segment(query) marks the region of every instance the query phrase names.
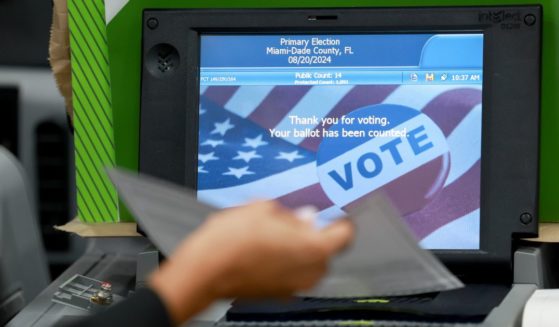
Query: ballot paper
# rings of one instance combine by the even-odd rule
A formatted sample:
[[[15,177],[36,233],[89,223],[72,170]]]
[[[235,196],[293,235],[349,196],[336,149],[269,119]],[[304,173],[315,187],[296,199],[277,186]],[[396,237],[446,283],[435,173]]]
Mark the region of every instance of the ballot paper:
[[[524,309],[522,327],[554,327],[558,326],[559,322],[557,311],[559,308],[559,289],[547,289],[545,290],[536,290],[532,296],[528,301]]]
[[[442,265],[434,255],[420,247],[401,218],[388,200],[378,195],[365,201],[349,211],[348,218],[354,223],[356,232],[354,241],[345,250],[332,260],[328,275],[312,290],[299,294],[303,296],[332,298],[351,297],[405,295],[450,290],[463,287],[462,283]],[[135,174],[118,169],[110,169],[108,173],[123,199],[143,230],[164,255],[170,255],[178,244],[204,222],[207,216],[218,209],[197,201],[193,191],[152,177]]]
[[[464,286],[432,253],[421,248],[388,199],[378,195],[363,202],[358,206],[350,210],[348,218],[352,220],[356,228],[356,234],[353,243],[342,253],[332,261],[329,274],[313,290],[300,294],[312,297],[357,297],[374,295],[379,296],[406,295],[451,290]]]

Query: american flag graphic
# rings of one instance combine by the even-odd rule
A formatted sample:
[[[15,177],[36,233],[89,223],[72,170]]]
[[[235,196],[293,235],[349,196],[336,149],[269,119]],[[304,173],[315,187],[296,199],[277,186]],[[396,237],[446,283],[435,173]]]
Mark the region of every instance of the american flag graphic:
[[[222,207],[234,206],[256,199],[276,199],[288,207],[295,208],[306,205],[318,207],[320,220],[323,225],[342,215],[343,211],[330,200],[321,187],[317,173],[316,155],[321,141],[321,137],[271,137],[268,129],[289,130],[292,126],[289,115],[325,117],[340,117],[362,107],[377,104],[394,104],[406,106],[417,110],[428,116],[443,131],[448,144],[450,156],[450,167],[442,190],[420,209],[404,217],[419,240],[424,240],[438,230],[442,230],[453,222],[466,219],[479,223],[480,188],[481,126],[481,86],[473,85],[349,85],[345,86],[214,86],[201,88],[200,103],[200,124],[198,166],[198,197],[203,201]],[[411,184],[393,188],[392,193],[398,194],[398,188],[409,192],[401,192],[402,196],[409,196],[415,180],[428,168],[422,167],[410,172],[404,180]],[[479,227],[456,223],[456,228],[470,228],[479,233]],[[457,247],[463,248],[469,240],[457,240]],[[310,126],[318,131],[323,126]],[[397,180],[390,184],[398,184]]]

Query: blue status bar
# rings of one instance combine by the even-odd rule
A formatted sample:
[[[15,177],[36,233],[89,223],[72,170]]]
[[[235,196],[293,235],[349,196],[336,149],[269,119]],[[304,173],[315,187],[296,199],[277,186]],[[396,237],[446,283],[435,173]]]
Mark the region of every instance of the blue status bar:
[[[385,85],[416,84],[426,85],[457,84],[482,84],[483,77],[481,69],[475,70],[427,70],[405,69],[404,70],[355,68],[347,69],[338,68],[310,69],[264,69],[260,70],[252,69],[237,69],[233,68],[223,69],[201,68],[200,85],[205,86],[260,85]]]

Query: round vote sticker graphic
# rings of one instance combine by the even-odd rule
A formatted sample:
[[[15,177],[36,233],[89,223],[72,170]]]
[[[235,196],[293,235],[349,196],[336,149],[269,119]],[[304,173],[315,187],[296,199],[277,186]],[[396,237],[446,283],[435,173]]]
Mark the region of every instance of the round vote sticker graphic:
[[[361,108],[341,117],[325,134],[317,154],[317,168],[321,186],[331,201],[341,208],[346,208],[363,198],[369,196],[374,192],[381,191],[390,198],[404,216],[420,210],[432,200],[444,186],[451,164],[447,141],[441,129],[426,115],[417,110],[402,105],[380,104]]]

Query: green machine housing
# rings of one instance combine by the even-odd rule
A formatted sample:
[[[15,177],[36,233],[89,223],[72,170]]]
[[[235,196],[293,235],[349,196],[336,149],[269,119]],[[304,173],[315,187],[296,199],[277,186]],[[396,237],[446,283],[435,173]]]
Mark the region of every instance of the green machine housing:
[[[559,192],[559,137],[556,133],[559,123],[559,92],[555,89],[559,83],[559,2],[554,0],[323,0],[272,0],[263,2],[254,0],[227,1],[223,0],[206,1],[198,0],[134,0],[130,1],[98,0],[68,0],[71,38],[75,116],[75,137],[79,219],[85,222],[116,222],[133,220],[118,198],[116,192],[106,176],[104,167],[116,165],[133,170],[138,170],[140,109],[142,29],[142,18],[144,9],[187,8],[302,8],[367,7],[401,7],[496,6],[537,4],[543,6],[542,92],[540,177],[539,212],[541,222],[559,222],[559,202],[555,198]]]

